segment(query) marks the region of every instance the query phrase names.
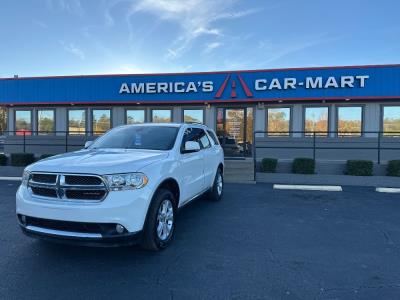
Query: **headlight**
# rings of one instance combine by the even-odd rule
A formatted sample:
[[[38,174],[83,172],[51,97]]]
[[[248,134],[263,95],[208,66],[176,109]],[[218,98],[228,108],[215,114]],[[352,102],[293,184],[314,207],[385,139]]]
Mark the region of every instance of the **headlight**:
[[[103,176],[105,179],[110,190],[111,191],[119,191],[124,190],[139,189],[143,187],[148,183],[148,179],[147,176],[142,173],[127,173],[125,174],[117,174],[107,175]]]
[[[25,170],[24,171],[22,177],[22,183],[20,183],[24,186],[27,186],[28,182],[30,178],[31,173],[29,171]]]

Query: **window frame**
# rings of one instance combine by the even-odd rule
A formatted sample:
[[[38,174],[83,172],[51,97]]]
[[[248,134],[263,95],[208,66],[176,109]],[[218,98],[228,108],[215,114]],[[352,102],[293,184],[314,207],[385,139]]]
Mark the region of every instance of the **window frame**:
[[[92,136],[99,136],[105,133],[113,128],[113,110],[112,108],[102,107],[97,107],[95,108],[91,108],[90,111],[90,132]],[[110,113],[110,126],[108,130],[102,133],[96,133],[95,135],[93,128],[94,115],[93,115],[95,110],[96,111],[99,110],[108,110]]]
[[[88,134],[88,121],[89,109],[85,108],[68,108],[66,114],[67,114],[66,119],[66,134],[69,136],[87,136]],[[85,129],[84,134],[77,133],[71,134],[70,130],[69,129],[69,112],[72,111],[79,111],[82,110],[85,112]]]
[[[335,116],[335,124],[336,132],[335,137],[340,138],[360,138],[365,136],[365,104],[351,104],[347,105],[341,104],[335,106],[335,111],[336,109]],[[361,107],[361,130],[360,135],[340,135],[339,130],[339,109],[342,108],[350,108],[353,107]]]
[[[265,109],[265,116],[266,114],[265,120],[267,137],[292,137],[293,135],[293,105],[287,105],[283,106],[266,106]],[[269,115],[268,110],[271,109],[281,109],[284,108],[288,108],[290,111],[289,117],[290,115],[289,124],[289,131],[288,135],[271,135],[269,131],[268,125],[269,119]]]
[[[147,112],[146,108],[125,108],[124,111],[124,124],[127,125],[142,124],[147,122]],[[127,112],[129,111],[143,111],[144,113],[144,121],[143,123],[139,123],[129,124],[127,123],[128,117]]]
[[[384,108],[387,107],[396,107],[400,108],[400,105],[398,104],[389,104],[385,103],[387,104],[381,104],[380,107],[380,133],[381,137],[388,138],[400,138],[400,133],[399,133],[396,135],[391,136],[389,135],[385,135],[384,128]]]
[[[13,121],[14,129],[14,134],[16,134],[17,130],[18,130],[16,125],[17,121],[17,116],[16,116],[18,111],[26,111],[30,112],[30,133],[31,131],[30,135],[33,135],[34,131],[34,126],[33,121],[34,123],[33,116],[33,109],[28,109],[28,108],[26,109],[14,109],[14,123]]]
[[[185,110],[195,110],[202,111],[203,122],[198,124],[205,124],[205,109],[202,107],[181,107],[181,118],[183,123],[190,124],[194,124],[192,123],[186,123],[184,119],[185,115]]]
[[[170,111],[170,121],[165,123],[172,123],[173,121],[173,109],[171,108],[153,108],[151,109],[150,110],[150,122],[153,123],[154,123],[153,118],[153,111],[157,111],[157,110],[161,111],[165,110],[166,111]]]
[[[44,135],[42,136],[51,135],[55,135],[57,130],[56,113],[56,109],[50,108],[40,108],[36,109],[36,134],[39,135]],[[52,111],[53,113],[53,118],[54,128],[52,132],[48,133],[40,133],[39,130],[39,111]]]
[[[313,137],[313,135],[307,135],[306,130],[306,109],[309,108],[328,108],[327,130],[327,131],[326,135],[320,135],[316,134],[316,137],[322,137],[322,138],[331,136],[330,135],[331,127],[331,112],[332,106],[330,105],[303,105],[302,110],[303,111],[302,116],[302,129],[303,133],[302,136],[305,137]]]

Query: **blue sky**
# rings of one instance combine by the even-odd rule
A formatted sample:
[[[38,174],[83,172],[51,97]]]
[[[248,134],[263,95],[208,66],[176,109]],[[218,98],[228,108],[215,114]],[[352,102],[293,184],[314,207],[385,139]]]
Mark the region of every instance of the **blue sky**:
[[[157,0],[2,0],[0,6],[0,77],[49,75],[170,72],[250,69],[291,67],[400,63],[400,24],[398,17],[400,2],[393,0],[337,0],[333,1],[311,0],[300,1],[294,0]]]

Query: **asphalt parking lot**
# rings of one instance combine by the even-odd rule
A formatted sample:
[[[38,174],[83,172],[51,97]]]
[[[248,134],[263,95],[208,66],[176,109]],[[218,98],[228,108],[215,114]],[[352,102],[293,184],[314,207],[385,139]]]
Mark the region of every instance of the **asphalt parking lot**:
[[[346,187],[343,192],[293,191],[273,190],[271,185],[262,184],[252,185],[227,184],[223,201],[215,204],[201,199],[181,210],[177,225],[176,237],[171,247],[160,253],[146,252],[137,247],[115,248],[90,248],[48,244],[23,236],[16,224],[14,197],[18,182],[0,181],[0,299],[121,299],[332,299],[400,299],[400,194],[389,194],[377,193],[371,188]]]

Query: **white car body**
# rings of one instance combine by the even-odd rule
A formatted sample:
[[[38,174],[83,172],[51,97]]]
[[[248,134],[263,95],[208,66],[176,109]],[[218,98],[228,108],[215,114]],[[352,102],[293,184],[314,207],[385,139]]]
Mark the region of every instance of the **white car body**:
[[[64,181],[66,176],[94,175],[101,179],[106,175],[140,172],[149,178],[147,183],[143,188],[113,191],[107,188],[105,198],[100,201],[91,201],[71,199],[54,198],[35,194],[29,184],[20,186],[16,195],[16,212],[21,226],[25,233],[36,236],[50,238],[64,238],[72,240],[80,239],[87,242],[104,240],[104,236],[100,233],[92,232],[84,232],[60,228],[49,227],[39,224],[28,225],[27,219],[32,219],[102,224],[115,224],[122,225],[125,230],[123,236],[128,237],[142,232],[145,225],[146,219],[151,202],[160,186],[167,182],[176,183],[179,188],[177,208],[181,207],[213,187],[216,174],[218,169],[223,170],[224,158],[222,149],[217,140],[213,131],[204,125],[192,124],[153,124],[131,125],[125,126],[167,126],[179,128],[174,145],[170,150],[112,149],[85,149],[48,158],[28,166],[25,173],[32,178],[32,174],[52,174],[61,175]],[[205,131],[210,142],[210,147],[189,153],[181,153],[181,146],[184,133],[190,128],[199,128]],[[110,239],[118,242],[112,244],[119,244],[118,239]]]

